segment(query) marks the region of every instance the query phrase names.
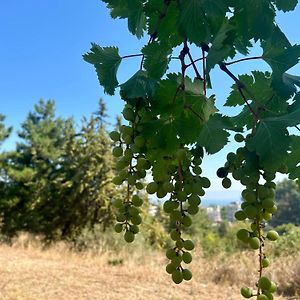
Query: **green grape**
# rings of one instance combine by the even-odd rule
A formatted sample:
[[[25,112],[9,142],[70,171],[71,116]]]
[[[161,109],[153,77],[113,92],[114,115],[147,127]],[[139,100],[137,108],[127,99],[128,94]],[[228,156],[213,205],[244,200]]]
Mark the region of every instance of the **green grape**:
[[[257,300],[268,300],[268,297],[266,296],[267,295],[261,294],[257,296]]]
[[[115,232],[119,233],[122,232],[123,228],[123,225],[119,223],[115,225],[114,228]]]
[[[170,263],[166,266],[166,271],[168,274],[172,274],[176,269],[177,268],[174,264]]]
[[[262,207],[266,209],[268,209],[272,208],[275,204],[274,200],[270,198],[267,198],[263,200],[262,203]]]
[[[242,178],[242,174],[243,174],[241,170],[239,169],[235,169],[234,171],[233,169],[232,176],[235,180],[240,180]]]
[[[117,147],[113,148],[113,149],[112,153],[114,157],[119,157],[123,155],[123,151],[122,147]]]
[[[131,160],[133,157],[133,153],[131,149],[130,148],[126,148],[128,149],[125,149],[124,153],[124,157],[129,160]]]
[[[124,135],[123,138],[124,142],[128,145],[130,145],[132,142],[132,136],[130,135]]]
[[[276,283],[272,282],[271,281],[271,286],[268,291],[271,293],[272,293],[276,292],[277,288],[277,287]]]
[[[258,211],[256,207],[252,205],[248,205],[250,206],[245,207],[244,212],[248,218],[255,218],[258,213]]]
[[[250,226],[252,231],[255,232],[256,232],[258,228],[256,223],[254,221],[253,224],[252,222]]]
[[[125,119],[129,121],[133,121],[135,117],[134,114],[133,110],[129,108],[127,108],[125,107],[122,112],[123,115]]]
[[[235,214],[235,218],[240,221],[242,221],[246,219],[247,217],[245,213],[243,212],[245,211],[239,210],[241,211],[237,211]]]
[[[184,252],[182,255],[182,259],[184,263],[188,264],[191,263],[192,259],[192,255],[188,252]]]
[[[123,206],[123,201],[119,198],[115,199],[113,201],[113,206],[117,208],[119,208]]]
[[[112,183],[116,185],[121,185],[123,183],[123,179],[121,177],[117,176],[112,179]]]
[[[274,298],[272,294],[268,291],[264,291],[263,293],[267,298],[269,300],[273,300]]]
[[[166,252],[166,257],[171,260],[171,259],[177,255],[177,252],[173,249],[168,249]]]
[[[231,163],[233,163],[236,159],[236,154],[232,152],[229,152],[227,155],[227,161]]]
[[[194,206],[190,205],[187,209],[187,212],[191,215],[196,215],[198,212],[199,211],[199,207],[198,206]]]
[[[176,230],[172,230],[170,234],[171,239],[175,241],[179,240],[181,236],[180,232]]]
[[[182,271],[182,275],[184,280],[188,281],[192,279],[192,275],[191,271],[187,269],[183,269]]]
[[[256,196],[255,192],[251,191],[248,191],[248,190],[244,193],[243,197],[247,202],[252,203],[256,201]]]
[[[251,248],[255,250],[258,249],[259,249],[260,245],[261,245],[260,242],[259,238],[255,237],[253,237],[249,239],[249,244]]]
[[[226,168],[222,167],[217,170],[217,175],[219,178],[223,178],[227,177],[228,173],[228,170]]]
[[[226,177],[226,179],[225,177],[222,181],[222,186],[226,189],[230,188],[231,187],[231,183],[232,184],[230,179]]]
[[[246,287],[242,287],[241,290],[241,295],[245,298],[251,298],[252,296],[252,290],[250,288]]]
[[[174,189],[174,187],[172,183],[167,181],[168,182],[164,182],[162,186],[165,191],[165,192],[169,193],[173,191]]]
[[[192,206],[196,206],[200,205],[201,201],[199,196],[195,194],[192,194],[188,199],[188,203]]]
[[[184,187],[184,192],[187,194],[191,194],[193,190],[192,188],[192,184],[185,184]]]
[[[147,185],[146,190],[148,194],[153,194],[157,192],[158,188],[158,184],[155,182],[151,182]]]
[[[177,194],[177,199],[182,202],[186,201],[187,197],[187,195],[185,191],[179,191]]]
[[[264,220],[265,219],[267,221],[271,220],[272,216],[273,215],[267,212],[264,212],[262,216]]]
[[[131,175],[130,175],[127,180],[128,184],[132,186],[136,184],[136,180],[135,176]]]
[[[196,166],[197,165],[201,165],[202,161],[202,159],[198,158],[194,158],[193,160],[193,164]]]
[[[176,210],[175,210],[171,212],[170,216],[170,220],[173,221],[180,221],[182,217],[182,213],[180,211]]]
[[[128,243],[130,243],[134,241],[135,237],[134,233],[133,233],[130,231],[126,231],[124,235],[124,240]]]
[[[142,190],[144,187],[144,185],[140,182],[136,182],[136,184],[135,185],[138,190]]]
[[[262,260],[262,264],[263,268],[267,268],[269,266],[270,262],[268,258],[263,258]]]
[[[244,136],[242,134],[238,133],[236,134],[235,134],[234,138],[236,142],[240,143],[244,141]]]
[[[201,178],[201,183],[203,188],[209,188],[211,184],[208,178],[204,177]]]
[[[120,133],[116,131],[113,131],[109,133],[110,138],[114,141],[115,141],[115,142],[120,140]]]
[[[258,281],[258,287],[262,289],[263,290],[269,290],[271,287],[271,280],[270,282],[269,278],[262,276],[264,277],[261,277]]]
[[[181,221],[182,224],[186,227],[190,227],[192,225],[192,221],[190,217],[188,216],[184,216]]]
[[[249,241],[249,236],[250,238],[249,231],[245,229],[240,229],[239,231],[238,229],[237,235],[236,233],[238,239],[246,243]]]
[[[168,200],[164,202],[163,207],[164,212],[169,213],[170,213],[174,210],[174,206],[173,204],[174,202],[170,200]]]
[[[141,219],[140,215],[135,215],[130,218],[130,219],[133,225],[140,225],[142,222],[142,217]]]
[[[140,207],[143,203],[143,199],[141,198],[137,195],[133,195],[132,200],[132,204],[137,207]]]
[[[182,257],[181,255],[177,253],[177,255],[173,257],[172,256],[171,263],[173,264],[177,267],[179,267],[182,261]]]
[[[266,211],[272,214],[275,214],[277,211],[277,207],[275,204],[273,207],[269,208],[266,209]]]
[[[178,284],[182,282],[183,280],[183,276],[181,271],[179,270],[175,270],[172,274],[172,279],[175,284]]]
[[[190,240],[186,240],[183,242],[183,246],[186,250],[190,251],[194,249],[194,243]]]
[[[199,175],[202,173],[202,170],[200,166],[197,166],[193,167],[193,170],[194,174]]]
[[[135,234],[137,234],[139,231],[139,227],[136,225],[131,225],[130,227],[130,231],[134,233]]]
[[[183,242],[181,239],[176,241],[176,246],[178,249],[182,249],[183,247]]]
[[[267,238],[272,241],[276,241],[277,240],[279,236],[278,233],[274,230],[270,230],[267,234]]]
[[[260,185],[258,188],[258,196],[260,199],[264,199],[268,197],[269,192],[267,187],[263,186]]]
[[[165,197],[167,194],[167,192],[161,187],[163,186],[158,186],[158,189],[156,194],[159,199],[160,197],[160,199]]]
[[[122,222],[126,221],[126,216],[123,214],[118,214],[116,218],[116,219],[118,222]]]
[[[137,136],[136,138],[135,136],[134,143],[137,147],[143,147],[145,144],[145,139],[141,136]]]
[[[128,208],[128,211],[129,215],[133,217],[134,216],[140,215],[138,214],[140,213],[139,209],[134,206],[132,206]]]

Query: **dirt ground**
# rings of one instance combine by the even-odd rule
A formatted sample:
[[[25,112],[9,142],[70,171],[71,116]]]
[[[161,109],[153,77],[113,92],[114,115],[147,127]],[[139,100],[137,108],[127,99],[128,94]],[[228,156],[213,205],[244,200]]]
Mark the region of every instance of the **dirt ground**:
[[[161,299],[170,299],[174,300],[181,299],[215,300],[219,299],[232,300],[238,300],[242,299],[239,293],[239,283],[232,285],[225,279],[234,280],[234,269],[218,269],[227,275],[214,276],[218,270],[210,267],[210,262],[203,261],[196,264],[193,269],[194,277],[191,281],[178,285],[173,284],[165,270],[165,257],[156,254],[134,257],[134,255],[120,263],[120,257],[113,258],[107,254],[100,257],[79,256],[73,253],[65,251],[64,247],[58,247],[54,250],[48,251],[1,246],[0,251],[0,300],[112,300],[116,299],[128,300],[142,299],[148,300]],[[287,299],[277,296],[275,300]],[[215,282],[211,281],[213,277]]]

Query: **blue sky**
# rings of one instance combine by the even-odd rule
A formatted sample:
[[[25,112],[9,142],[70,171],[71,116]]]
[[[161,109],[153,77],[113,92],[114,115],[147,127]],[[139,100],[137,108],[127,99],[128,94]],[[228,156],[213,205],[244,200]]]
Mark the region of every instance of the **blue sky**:
[[[138,53],[146,39],[139,41],[128,33],[126,22],[122,20],[112,20],[104,4],[99,0],[53,0],[49,1],[31,0],[24,1],[8,0],[1,0],[0,8],[0,112],[7,116],[7,124],[14,126],[15,130],[11,139],[4,144],[6,149],[12,148],[16,140],[16,131],[23,120],[40,98],[56,100],[57,115],[65,117],[73,116],[78,122],[83,115],[88,116],[97,109],[98,98],[102,97],[107,104],[109,115],[113,118],[121,112],[122,104],[117,96],[111,97],[104,94],[102,89],[99,85],[93,67],[83,61],[82,55],[89,50],[91,41],[104,46],[114,45],[119,47],[121,55],[133,54]],[[212,198],[235,198],[239,195],[234,191],[224,193],[220,187],[220,183],[214,176],[215,169],[223,164],[226,155],[225,151],[213,158],[209,157],[203,168],[208,177],[213,178],[213,186],[208,196]],[[278,15],[277,21],[292,43],[300,43],[300,6],[294,12]],[[217,97],[217,105],[220,109],[228,94],[232,82],[217,70],[213,71],[212,78]],[[120,82],[124,81],[135,72],[139,64],[139,59],[130,59],[122,63],[118,77]],[[237,73],[246,72],[254,68],[259,69],[266,69],[266,64],[251,61],[238,66],[234,66],[231,70]],[[298,66],[293,69],[292,74],[300,75],[300,69]],[[234,190],[240,190],[240,186],[234,184]],[[232,113],[229,109],[220,111],[226,113]],[[236,146],[226,147],[227,152]],[[175,70],[175,63],[170,70]],[[260,52],[256,49],[253,54]]]

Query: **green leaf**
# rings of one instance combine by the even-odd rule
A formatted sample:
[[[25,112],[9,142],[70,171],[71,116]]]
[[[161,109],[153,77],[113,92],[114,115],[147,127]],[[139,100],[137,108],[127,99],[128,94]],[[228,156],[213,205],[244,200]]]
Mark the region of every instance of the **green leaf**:
[[[285,12],[294,10],[298,3],[298,0],[276,0],[274,1],[278,9],[283,11]]]
[[[300,124],[300,95],[299,93],[295,96],[294,100],[296,101],[291,105],[289,105],[288,109],[288,113],[277,117],[271,118],[269,118],[269,121],[277,122],[280,123],[286,127],[291,127]]]
[[[222,26],[216,35],[208,52],[207,59],[207,73],[209,73],[212,68],[217,64],[222,62],[223,61],[229,56],[231,56],[235,54],[235,52],[233,46],[233,42],[235,35],[234,27],[230,24],[228,22],[224,22]]]
[[[270,5],[269,1],[263,0],[255,0],[241,1],[238,0],[233,2],[234,10],[234,14],[232,19],[236,25],[237,30],[239,34],[238,35],[243,37],[245,42],[251,40],[253,37],[256,42],[259,39],[265,39],[272,33],[274,26],[274,22],[275,12],[273,6]]]
[[[282,77],[283,81],[287,88],[290,92],[290,94],[293,94],[297,92],[297,90],[296,86],[299,87],[300,87],[300,76],[297,76],[286,73],[284,73]]]
[[[225,129],[233,129],[234,127],[230,121],[229,117],[225,117],[220,114],[216,114],[211,116],[209,120],[204,124],[200,134],[198,138],[197,145],[205,148],[208,154],[213,154],[219,151],[227,144],[229,135],[231,135]]]
[[[157,42],[153,42],[143,47],[142,52],[145,56],[144,65],[144,67],[147,71],[149,76],[155,79],[160,79],[165,73],[168,67],[168,64],[170,60],[169,55],[171,54],[171,50],[169,46],[165,43]]]
[[[148,76],[147,72],[142,70],[139,70],[127,81],[119,86],[121,87],[120,93],[123,99],[130,99],[143,98],[145,99],[153,97],[156,87],[156,82]]]
[[[294,180],[296,179],[298,183],[299,188],[300,186],[300,154],[299,156],[300,150],[300,137],[298,136],[292,135],[291,138],[291,142],[289,150],[289,155],[288,155],[286,163],[288,167],[289,173],[289,178]]]
[[[271,120],[266,119],[260,121],[257,127],[256,134],[247,141],[247,148],[251,151],[255,151],[259,155],[260,159],[260,164],[270,170],[275,170],[281,165],[284,160],[286,156],[289,145],[289,139],[288,132],[285,125],[280,122],[274,122]]]
[[[128,18],[128,28],[130,32],[140,38],[143,36],[144,29],[146,28],[146,18],[143,9],[144,9],[143,5],[143,1],[137,0],[103,0],[103,2],[107,3],[107,7],[111,9],[111,14],[112,18]]]
[[[187,37],[190,42],[194,42],[197,45],[201,45],[201,42],[209,42],[209,25],[205,16],[202,5],[203,5],[202,0],[190,0],[186,1],[181,1],[180,6],[180,12],[178,26],[180,27],[178,28],[183,37]]]
[[[114,95],[115,90],[118,85],[118,82],[116,76],[117,71],[119,66],[122,59],[119,54],[117,47],[101,47],[98,45],[93,43],[90,52],[84,55],[83,56],[84,60],[94,65],[97,73],[100,84],[104,87],[104,92],[110,95]]]

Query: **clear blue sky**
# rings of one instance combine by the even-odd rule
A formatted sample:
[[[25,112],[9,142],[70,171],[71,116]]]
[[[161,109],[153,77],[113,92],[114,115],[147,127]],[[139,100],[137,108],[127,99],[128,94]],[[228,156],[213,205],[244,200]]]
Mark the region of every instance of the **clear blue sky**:
[[[93,67],[83,61],[82,55],[90,49],[90,42],[95,42],[103,46],[115,45],[119,47],[121,55],[138,53],[144,41],[139,41],[128,33],[126,22],[122,20],[112,20],[104,4],[99,0],[53,0],[49,1],[33,0],[22,1],[10,0],[1,0],[0,6],[0,112],[7,116],[7,124],[14,126],[15,132],[35,103],[41,98],[56,100],[57,114],[64,117],[74,116],[78,122],[83,115],[88,116],[97,109],[98,98],[102,97],[107,104],[109,115],[113,118],[121,112],[122,103],[117,96],[111,97],[104,95],[103,90],[99,85]],[[300,6],[295,11],[284,15],[278,15],[277,21],[292,43],[300,43]],[[217,97],[217,104],[219,108],[225,100],[232,82],[215,70],[212,76]],[[132,59],[122,62],[118,78],[120,82],[125,81],[138,68],[139,60]],[[224,163],[224,154],[219,154],[206,165],[206,174],[212,178],[214,169]],[[240,65],[232,70],[246,71],[250,68],[262,68],[266,65],[251,62]],[[13,147],[16,137],[15,133],[5,145],[7,149]],[[214,178],[213,193],[219,193],[219,182]],[[300,67],[295,67],[292,73],[300,76]],[[241,188],[236,184],[236,190]],[[220,110],[226,113],[231,111]]]

